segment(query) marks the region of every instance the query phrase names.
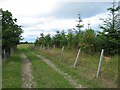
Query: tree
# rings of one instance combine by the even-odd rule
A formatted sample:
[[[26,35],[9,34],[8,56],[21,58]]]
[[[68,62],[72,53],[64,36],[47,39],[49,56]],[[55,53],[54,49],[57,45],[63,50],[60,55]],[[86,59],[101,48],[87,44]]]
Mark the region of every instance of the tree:
[[[74,42],[75,48],[80,48],[84,45],[82,45],[84,41],[83,38],[83,31],[76,33]]]
[[[52,45],[52,40],[50,34],[47,34],[44,39],[45,39],[44,42],[45,46],[50,45]]]
[[[118,53],[118,49],[120,46],[120,30],[118,24],[117,11],[118,13],[119,8],[117,7],[115,2],[113,2],[112,5],[113,6],[109,8],[106,10],[110,11],[109,18],[105,19],[102,19],[104,23],[104,24],[99,27],[104,30],[101,32],[100,31],[100,35],[104,36],[103,40],[105,41],[102,43],[102,48],[106,49],[105,50],[105,54],[108,55],[113,55],[117,53]]]
[[[60,35],[61,38],[60,43],[60,47],[68,45],[67,44],[67,40],[66,35],[64,31],[65,30],[63,30]]]
[[[74,44],[75,42],[75,47],[78,48],[80,47],[80,43],[82,42],[82,38],[83,34],[82,36],[83,32],[81,30],[82,27],[83,29],[84,25],[81,25],[82,20],[80,14],[78,14],[79,18],[78,16],[78,22],[77,20],[78,24],[75,26],[79,29],[74,32],[76,32],[75,39]]]
[[[95,35],[96,35],[93,29],[89,28],[91,29],[86,29],[84,33],[83,32],[82,42],[83,40],[82,44],[83,46],[82,47],[89,53],[93,51],[94,51],[95,39]]]
[[[75,32],[79,33],[80,32],[82,27],[83,27],[85,26],[81,25],[82,20],[80,15],[82,14],[78,14],[78,22],[77,20],[78,24],[76,26],[78,29],[79,30]]]
[[[0,9],[0,52],[2,52],[2,9]],[[2,53],[1,54],[2,56]]]
[[[57,31],[55,36],[53,38],[53,43],[57,46],[55,47],[60,47],[60,44],[61,36],[59,31]]]
[[[45,34],[41,33],[39,38],[36,40],[38,41],[36,41],[38,46],[46,44],[44,42],[44,40],[45,36],[43,35]]]
[[[67,44],[68,48],[70,48],[74,47],[74,37],[72,29],[70,29],[68,30],[67,39]]]
[[[21,34],[23,31],[22,30],[20,25],[19,27],[16,23],[17,21],[16,17],[15,19],[13,19],[12,13],[7,10],[8,11],[3,11],[2,9],[2,53],[5,49],[6,55],[7,56],[9,57],[11,52],[11,49],[14,48],[14,50],[19,42],[20,39],[21,41]]]

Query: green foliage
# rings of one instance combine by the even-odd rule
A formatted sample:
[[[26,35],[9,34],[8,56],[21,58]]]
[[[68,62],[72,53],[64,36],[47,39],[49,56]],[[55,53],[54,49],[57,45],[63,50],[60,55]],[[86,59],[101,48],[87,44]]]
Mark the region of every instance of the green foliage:
[[[69,29],[68,32],[67,36],[66,34],[67,42],[67,47],[70,48],[74,47],[74,39],[75,35],[73,35],[73,33],[72,29]]]
[[[7,10],[8,11],[2,11],[2,49],[4,50],[5,48],[6,51],[9,50],[9,55],[10,53],[10,49],[16,47],[16,46],[19,42],[19,41],[21,38],[21,36],[20,36],[23,31],[22,30],[20,25],[19,27],[16,23],[17,21],[16,17],[14,20],[12,14],[12,13]]]
[[[14,52],[16,53],[13,53],[12,57],[11,57],[8,59],[4,61],[3,60],[2,67],[2,86],[3,90],[5,88],[21,88],[22,84],[21,70],[22,62],[21,58],[20,57],[20,51],[18,49]]]
[[[81,31],[81,28],[84,26],[79,24],[82,22],[82,21],[79,15],[79,18],[78,23],[76,27],[79,29],[73,29],[75,30],[69,29],[67,33],[66,34],[63,30],[62,32],[58,31],[57,32],[55,35],[56,36],[51,37],[51,39],[46,41],[46,38],[49,36],[41,37],[35,41],[36,45],[46,45],[50,44],[52,45],[56,45],[56,47],[60,47],[64,46],[70,48],[70,49],[75,48],[83,48],[81,49],[88,53],[95,52],[100,52],[103,47],[105,50],[105,55],[108,56],[114,55],[116,54],[120,54],[120,47],[119,49],[120,45],[120,29],[118,17],[117,14],[118,16],[118,11],[120,8],[119,9],[116,5],[115,7],[115,2],[112,3],[113,6],[107,9],[110,13],[108,18],[106,19],[102,19],[103,21],[103,25],[100,25],[100,28],[104,30],[100,32],[97,33],[99,34],[96,34],[96,33],[93,29],[89,28],[83,31]]]
[[[118,24],[118,17],[117,16],[118,12],[118,8],[119,7],[115,6],[115,2],[112,3],[112,5],[114,5],[106,10],[110,11],[109,18],[105,19],[106,20],[102,19],[104,24],[101,26],[99,27],[104,30],[98,34],[100,35],[98,36],[102,37],[103,41],[102,39],[103,42],[101,43],[102,45],[101,44],[102,48],[106,49],[105,50],[105,54],[107,55],[111,55],[118,54],[119,49],[120,45],[120,30]]]
[[[94,30],[90,29],[86,29],[86,30],[83,34],[81,39],[83,40],[81,40],[82,42],[78,44],[82,46],[80,47],[86,50],[85,51],[89,52],[89,53],[93,51],[94,50],[95,40],[95,34]]]
[[[89,49],[89,51],[92,51],[92,47],[93,47],[95,43],[94,44],[95,40],[95,34],[94,30],[90,29],[87,29],[87,30],[83,32],[84,31],[79,32],[78,31],[75,35],[72,30],[68,30],[68,32],[66,35],[64,31],[61,32],[57,31],[56,35],[52,37],[51,38],[49,34],[45,36],[43,34],[39,34],[42,35],[36,40],[35,44],[40,46],[41,45],[46,45],[44,46],[51,45],[56,45],[56,47],[60,47],[65,46],[69,48],[74,48],[72,47],[77,48],[81,48],[85,50]]]
[[[58,47],[60,47],[60,45],[61,35],[59,31],[55,32],[57,33],[53,38],[53,42],[52,40],[53,44],[54,44]]]

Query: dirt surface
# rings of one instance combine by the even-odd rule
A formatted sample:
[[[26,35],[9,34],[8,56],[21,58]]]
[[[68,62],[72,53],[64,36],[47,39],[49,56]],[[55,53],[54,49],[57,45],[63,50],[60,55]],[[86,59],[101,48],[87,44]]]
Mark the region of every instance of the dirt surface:
[[[22,77],[22,82],[23,80],[22,88],[34,88],[35,86],[35,82],[33,80],[31,68],[31,64],[29,60],[23,52],[21,55],[21,57],[23,61],[22,68],[22,73],[21,71]]]
[[[55,70],[55,71],[64,76],[64,78],[68,80],[69,81],[71,85],[73,85],[77,88],[84,88],[82,85],[78,84],[76,80],[73,80],[71,76],[66,73],[62,71],[58,68],[48,59],[40,55],[36,55],[37,57],[42,59],[45,63]]]

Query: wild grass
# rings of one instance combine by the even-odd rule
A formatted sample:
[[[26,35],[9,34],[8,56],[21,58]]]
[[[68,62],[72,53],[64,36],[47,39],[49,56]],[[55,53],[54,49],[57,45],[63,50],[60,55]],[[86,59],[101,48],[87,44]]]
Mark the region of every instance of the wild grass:
[[[40,49],[40,47],[36,47],[35,50],[37,54],[39,54],[43,55],[48,58],[61,69],[67,73],[71,75],[72,75],[73,78],[78,80],[78,83],[80,83],[87,87],[92,88],[99,88],[97,87],[106,88],[116,88],[118,85],[118,57],[117,55],[112,57],[107,61],[106,61],[104,57],[102,63],[101,72],[99,78],[96,78],[97,70],[99,62],[100,53],[93,54],[91,53],[92,54],[87,54],[81,51],[79,59],[77,63],[77,65],[74,69],[73,66],[74,62],[78,51],[76,50],[71,50],[67,49],[66,51],[66,48],[63,52],[62,59],[60,55],[61,55],[61,49],[55,48],[57,49],[50,48],[52,49]]]
[[[13,52],[13,56],[12,54],[11,58],[7,59],[6,60],[2,62],[2,88],[21,88],[22,83],[21,72],[21,67],[22,61],[20,57],[20,51],[18,50],[16,50],[14,54]]]

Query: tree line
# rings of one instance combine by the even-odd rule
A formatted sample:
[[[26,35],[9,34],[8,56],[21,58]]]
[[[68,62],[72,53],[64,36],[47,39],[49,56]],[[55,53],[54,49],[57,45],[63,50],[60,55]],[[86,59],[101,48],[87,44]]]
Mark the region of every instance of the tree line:
[[[11,49],[12,50],[16,49],[17,45],[21,39],[22,35],[21,37],[21,33],[23,33],[23,31],[21,27],[22,26],[17,25],[17,19],[15,18],[13,18],[12,13],[8,11],[9,10],[3,11],[1,8],[2,14],[2,56],[3,58],[8,57],[10,57],[11,53]]]
[[[77,26],[75,26],[79,29],[69,29],[67,33],[64,30],[60,32],[61,31],[57,31],[55,35],[53,36],[52,36],[49,34],[45,35],[42,33],[41,32],[40,37],[37,38],[35,42],[35,45],[38,46],[42,45],[46,46],[48,45],[52,47],[54,45],[59,48],[63,46],[71,49],[74,48],[80,48],[86,52],[86,53],[97,52],[101,50],[101,49],[105,49],[105,55],[109,56],[109,55],[111,56],[116,54],[120,54],[119,49],[120,51],[120,29],[119,22],[120,22],[118,18],[118,12],[120,8],[119,6],[117,6],[115,2],[113,2],[111,7],[107,9],[110,13],[108,18],[106,19],[101,19],[103,20],[103,24],[99,27],[104,31],[97,31],[97,33],[94,29],[90,28],[85,29],[87,30],[82,31],[81,28],[85,25],[81,25],[80,22],[82,21],[80,17],[79,18],[78,22],[79,22]]]

